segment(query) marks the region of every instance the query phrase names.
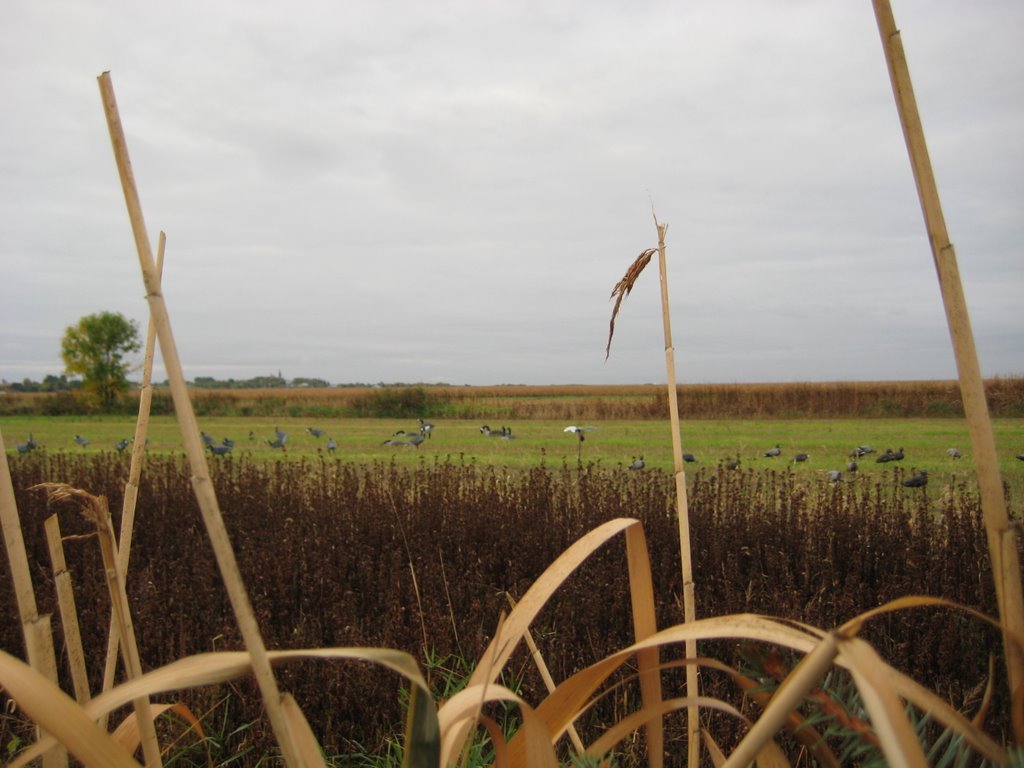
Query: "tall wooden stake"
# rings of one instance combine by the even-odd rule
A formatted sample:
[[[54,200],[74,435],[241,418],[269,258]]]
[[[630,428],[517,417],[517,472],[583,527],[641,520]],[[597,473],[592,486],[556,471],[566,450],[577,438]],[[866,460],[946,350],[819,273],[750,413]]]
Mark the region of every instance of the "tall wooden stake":
[[[161,353],[167,372],[176,413],[192,473],[192,482],[199,506],[229,598],[247,650],[250,654],[254,675],[260,688],[269,719],[287,766],[297,768],[303,764],[269,660],[266,648],[234,554],[214,490],[171,327],[144,220],[109,72],[103,72],[98,80],[112,145],[131,224],[153,323],[156,327]]]
[[[1000,617],[1004,628],[1004,646],[1013,711],[1014,736],[1017,743],[1024,743],[1024,652],[1009,635],[1024,636],[1024,602],[1015,528],[1011,527],[1006,507],[994,438],[977,354],[954,249],[949,239],[901,38],[888,0],[873,0],[876,17],[933,255],[958,370],[961,393],[975,460]]]
[[[674,471],[681,556],[684,612],[684,622],[695,622],[695,596],[692,566],[688,505],[680,431],[676,374],[670,318],[665,237],[669,224],[661,224],[655,219],[658,236],[659,267],[669,408],[673,443]],[[693,768],[699,765],[700,757],[699,709],[695,704],[687,708],[687,726],[688,764]],[[686,695],[694,699],[700,694],[696,664],[688,664],[686,668]],[[696,640],[687,640],[685,646],[687,659],[695,659],[697,655]]]

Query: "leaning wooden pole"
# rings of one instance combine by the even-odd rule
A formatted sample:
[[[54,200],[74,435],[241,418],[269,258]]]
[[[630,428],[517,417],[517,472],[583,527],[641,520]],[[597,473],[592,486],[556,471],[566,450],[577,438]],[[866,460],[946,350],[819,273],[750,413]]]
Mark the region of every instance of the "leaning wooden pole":
[[[228,596],[253,667],[267,713],[287,766],[297,768],[303,765],[271,666],[265,645],[235,557],[214,490],[183,372],[174,341],[168,313],[154,261],[109,72],[104,72],[98,78],[106,119],[137,250],[151,314],[151,320],[156,326],[161,353],[167,372],[174,405],[191,471],[194,490]]]
[[[684,612],[684,622],[689,623],[696,620],[694,582],[693,578],[687,492],[681,441],[675,362],[670,319],[665,237],[669,225],[660,223],[655,219],[658,237],[659,268],[668,394],[674,459],[674,472],[681,556]],[[695,704],[687,708],[687,725],[688,765],[694,768],[700,764],[700,734],[699,711]],[[695,701],[700,694],[696,664],[686,664],[686,695]],[[687,659],[695,659],[697,655],[696,640],[687,640],[685,646]]]
[[[888,0],[872,0],[919,197],[926,224],[957,365],[961,394],[975,460],[1000,617],[1004,630],[1003,636],[1009,686],[1012,698],[1014,733],[1016,743],[1024,743],[1024,652],[1011,638],[1024,636],[1024,597],[1016,538],[1018,529],[1011,526],[1006,506],[995,443],[980,367],[954,249],[949,239],[901,38]]]

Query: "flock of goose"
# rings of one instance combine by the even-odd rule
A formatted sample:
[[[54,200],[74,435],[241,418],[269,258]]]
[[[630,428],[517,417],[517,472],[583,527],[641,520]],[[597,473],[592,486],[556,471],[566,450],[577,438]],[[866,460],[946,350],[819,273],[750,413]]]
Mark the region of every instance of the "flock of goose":
[[[436,425],[419,418],[417,427],[409,430],[399,429],[381,444],[394,447],[409,446],[417,448],[431,437]],[[210,435],[201,431],[201,439],[212,455],[221,456],[229,454],[235,446],[235,441],[226,436],[219,443]],[[875,449],[868,445],[859,445],[850,453],[850,459],[845,468],[846,473],[856,473],[859,467],[858,460],[875,453]],[[479,430],[484,437],[506,440],[515,440],[512,428],[504,425],[499,430],[483,424]],[[910,477],[901,482],[905,487],[926,487],[928,480],[928,470],[914,468]],[[874,459],[876,463],[900,462],[905,458],[904,450],[901,446],[896,452],[889,448]],[[564,428],[563,432],[575,435],[578,439],[580,451],[587,435],[597,427],[571,425]],[[273,439],[267,439],[266,443],[273,449],[285,450],[288,434],[275,425]],[[40,447],[30,432],[28,440],[16,446],[17,453],[24,454]],[[646,467],[644,455],[633,456],[627,469],[638,472]],[[774,459],[782,456],[781,445],[777,443],[762,453],[763,458]],[[313,437],[319,439],[327,434],[325,430],[311,426],[304,430]],[[724,466],[728,469],[738,469],[742,461],[738,457],[725,459]],[[844,471],[833,469],[826,472],[827,477],[834,482],[842,480]],[[115,450],[122,452],[134,441],[126,437],[114,445]],[[75,444],[84,448],[91,443],[87,437],[76,434],[73,438]],[[793,463],[803,463],[810,459],[809,453],[799,452],[793,455]],[[334,453],[338,445],[333,437],[328,437],[325,444],[327,452]],[[959,459],[963,456],[957,448],[951,447],[945,452],[950,459]],[[699,461],[693,453],[685,452],[681,455],[685,463],[693,463]],[[257,435],[251,430],[249,434],[249,442],[255,441]],[[1024,462],[1024,452],[1014,457]]]

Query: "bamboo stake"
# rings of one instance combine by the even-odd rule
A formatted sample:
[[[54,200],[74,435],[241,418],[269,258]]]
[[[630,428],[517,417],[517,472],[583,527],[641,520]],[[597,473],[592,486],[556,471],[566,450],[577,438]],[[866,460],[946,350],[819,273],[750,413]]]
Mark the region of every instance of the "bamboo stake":
[[[1019,637],[1024,633],[1024,596],[1015,530],[1009,520],[986,397],[967,307],[953,246],[949,239],[901,38],[888,0],[872,0],[895,98],[930,242],[958,370],[961,394],[974,455],[1001,622],[1004,629],[1003,638],[1013,713],[1014,735],[1017,743],[1024,743],[1024,651],[1011,638],[1012,633]]]
[[[39,616],[27,557],[4,441],[0,431],[0,524],[10,567],[29,665],[57,685],[57,666],[49,615]],[[61,768],[67,765],[67,752],[61,747],[47,752],[43,759],[44,768]]]
[[[87,673],[71,577],[66,565],[58,516],[52,513],[46,520],[44,524],[57,594],[65,645],[67,650],[69,668],[76,700],[80,704],[86,704],[91,698]]]
[[[152,319],[156,327],[162,357],[168,374],[174,406],[192,473],[192,483],[208,534],[244,643],[252,658],[253,672],[261,691],[269,719],[286,765],[296,768],[303,765],[289,722],[250,600],[246,591],[215,494],[182,368],[175,344],[167,310],[153,258],[109,72],[103,72],[98,79],[110,136],[129,215]]]
[[[688,503],[680,431],[676,374],[670,319],[666,251],[665,239],[669,224],[661,224],[655,219],[658,236],[659,267],[668,393],[672,434],[677,511],[680,541],[684,610],[684,622],[689,623],[695,621],[695,595],[692,566]],[[700,736],[699,709],[695,704],[687,707],[688,720],[687,725],[688,765],[694,768],[700,764]],[[686,696],[695,702],[699,695],[697,664],[686,664]],[[687,659],[695,659],[697,655],[696,640],[687,640],[685,646]]]
[[[152,374],[156,337],[156,327],[151,315],[147,324],[147,337],[144,355],[139,409],[133,443],[133,448],[129,476],[123,500],[120,534],[118,538],[118,568],[122,579],[126,582],[133,532],[140,476],[145,451],[152,397]],[[102,689],[107,692],[113,685],[119,644],[114,615],[110,619]],[[166,241],[165,233],[161,231],[158,239],[157,266],[158,278],[162,279],[163,265]],[[106,728],[107,718],[104,714],[101,724]]]

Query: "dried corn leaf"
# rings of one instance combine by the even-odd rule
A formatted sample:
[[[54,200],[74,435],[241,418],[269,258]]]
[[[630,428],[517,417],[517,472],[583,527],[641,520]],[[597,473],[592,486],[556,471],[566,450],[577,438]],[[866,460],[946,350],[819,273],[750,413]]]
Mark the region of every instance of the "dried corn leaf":
[[[136,713],[131,711],[111,734],[112,738],[133,755],[141,742]],[[205,739],[205,734],[200,721],[184,703],[151,703],[151,712],[154,719],[165,713],[170,712],[177,715],[190,724],[190,729],[195,731],[201,739]],[[209,750],[207,756],[209,762]]]
[[[614,331],[616,317],[623,299],[628,296],[639,276],[650,261],[657,249],[651,248],[642,252],[631,265],[623,277],[612,290],[610,298],[616,298],[611,317],[608,341],[606,348],[606,361],[610,355],[610,348]]]

